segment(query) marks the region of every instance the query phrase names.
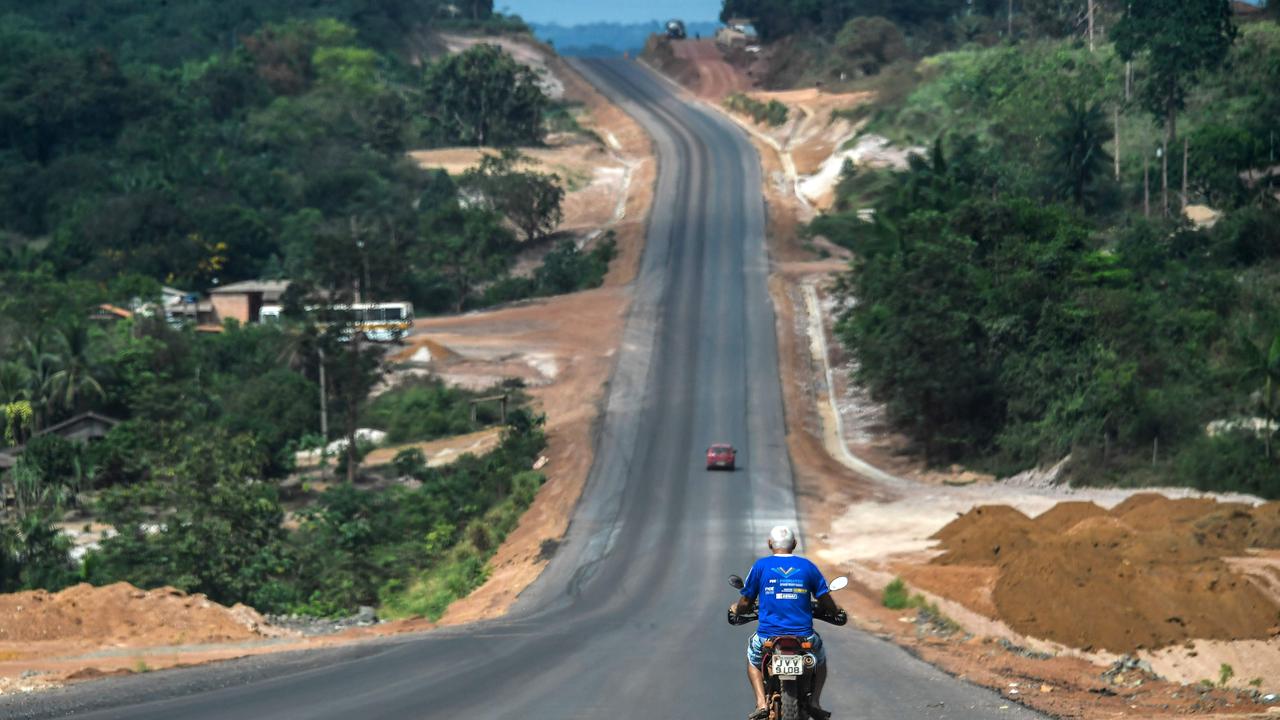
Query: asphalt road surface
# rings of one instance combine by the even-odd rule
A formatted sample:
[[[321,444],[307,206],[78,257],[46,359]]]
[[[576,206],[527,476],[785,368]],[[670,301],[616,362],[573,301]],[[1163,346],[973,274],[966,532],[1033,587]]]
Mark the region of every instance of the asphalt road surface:
[[[519,718],[524,720],[744,718],[753,705],[745,678],[745,646],[754,626],[732,628],[724,622],[725,609],[737,596],[724,579],[731,573],[745,574],[773,524],[798,525],[786,446],[772,307],[766,291],[765,219],[758,156],[742,132],[726,120],[681,98],[670,85],[630,60],[580,61],[581,71],[644,125],[654,138],[661,170],[636,297],[610,390],[595,466],[564,543],[542,577],[525,592],[507,619],[336,650],[289,654],[98,682],[0,703],[0,717],[62,717],[201,720],[216,718],[284,719]],[[824,703],[839,718],[881,718],[887,720],[1039,717],[988,691],[963,683],[913,658],[895,646],[848,628],[821,626],[833,670]],[[740,450],[738,471],[707,473],[702,453],[714,441],[733,442]]]

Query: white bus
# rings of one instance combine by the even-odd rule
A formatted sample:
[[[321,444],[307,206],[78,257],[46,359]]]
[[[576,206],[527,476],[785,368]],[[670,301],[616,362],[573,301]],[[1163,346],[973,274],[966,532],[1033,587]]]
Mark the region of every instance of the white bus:
[[[409,302],[384,302],[382,303],[360,303],[334,308],[336,310],[348,310],[355,315],[354,323],[369,341],[376,342],[393,342],[403,338],[410,334],[414,320],[413,305]],[[260,322],[267,323],[280,322],[282,310],[280,305],[263,305],[259,315]],[[307,306],[307,313],[313,313],[320,309],[316,306]]]

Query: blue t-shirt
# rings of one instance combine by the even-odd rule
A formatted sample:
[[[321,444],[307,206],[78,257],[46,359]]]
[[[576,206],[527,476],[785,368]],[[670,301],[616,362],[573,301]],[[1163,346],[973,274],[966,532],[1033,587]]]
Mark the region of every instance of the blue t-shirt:
[[[745,597],[759,600],[759,616],[757,634],[765,638],[785,635],[807,636],[813,634],[811,598],[819,598],[830,592],[825,579],[815,565],[807,559],[792,555],[771,555],[758,560],[751,568],[741,593]]]

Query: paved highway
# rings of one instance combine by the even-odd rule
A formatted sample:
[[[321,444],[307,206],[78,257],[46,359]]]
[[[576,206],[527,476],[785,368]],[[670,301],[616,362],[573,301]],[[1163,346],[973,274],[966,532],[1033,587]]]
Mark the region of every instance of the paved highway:
[[[653,136],[660,166],[656,199],[634,303],[610,391],[594,469],[565,541],[546,571],[505,619],[331,651],[297,653],[80,685],[67,690],[0,703],[0,716],[205,720],[215,718],[285,719],[502,718],[561,720],[572,718],[744,718],[752,706],[744,671],[744,649],[751,627],[733,628],[724,623],[724,610],[736,595],[724,580],[732,571],[744,575],[774,523],[798,524],[787,452],[772,308],[766,290],[765,219],[758,156],[741,131],[714,113],[687,103],[667,84],[630,60],[580,61],[581,72],[641,122]],[[822,627],[833,666],[825,703],[837,718],[929,719],[1038,718],[985,690],[957,681],[888,644],[851,629]],[[706,473],[701,455],[712,441],[729,441],[741,448],[737,473]]]

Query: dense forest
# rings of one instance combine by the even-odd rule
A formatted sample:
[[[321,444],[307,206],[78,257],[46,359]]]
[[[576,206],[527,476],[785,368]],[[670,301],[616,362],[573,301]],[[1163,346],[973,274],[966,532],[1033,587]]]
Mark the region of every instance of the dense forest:
[[[1069,475],[1075,483],[1182,484],[1280,497],[1280,470],[1273,445],[1280,364],[1280,30],[1268,10],[1236,16],[1227,0],[1095,2],[1092,37],[1085,2],[1053,2],[981,3],[775,2],[771,0],[727,0],[724,14],[753,17],[779,57],[773,83],[825,80],[831,87],[877,90],[876,102],[849,111],[870,132],[923,149],[904,171],[844,167],[835,210],[815,220],[808,230],[854,250],[856,259],[837,287],[846,304],[837,333],[860,362],[856,374],[933,464],[961,461],[1004,475],[1070,455]],[[1183,205],[1202,207],[1194,223]],[[874,223],[858,218],[874,208]]]
[[[457,179],[408,161],[406,150],[456,145],[537,146],[567,113],[543,92],[540,77],[493,45],[481,44],[456,55],[433,52],[432,32],[526,33],[523,22],[496,14],[489,1],[385,0],[170,0],[164,3],[2,0],[0,12],[0,448],[24,446],[15,466],[0,475],[9,507],[0,512],[0,591],[127,580],[147,587],[166,584],[267,610],[333,614],[367,604],[435,614],[482,579],[486,559],[532,498],[542,478],[527,471],[542,446],[541,419],[517,407],[498,452],[430,470],[419,453],[398,457],[393,471],[418,487],[373,494],[339,483],[296,518],[297,531],[285,531],[281,480],[293,473],[295,453],[366,428],[384,429],[397,441],[424,440],[471,429],[466,407],[475,394],[420,382],[368,399],[386,369],[383,351],[361,342],[344,313],[303,314],[310,298],[340,309],[357,298],[412,301],[420,314],[455,310],[599,285],[612,254],[611,241],[588,253],[559,241],[531,277],[508,273],[522,246],[547,240],[559,221],[563,187],[556,177],[520,169],[510,150]],[[172,324],[153,309],[165,285],[193,294],[239,280],[290,278],[280,325],[227,324],[214,334]],[[105,519],[117,533],[76,562],[58,524],[71,517]],[[90,410],[120,422],[88,448],[40,431]],[[352,481],[365,447],[349,441],[332,474]],[[318,397],[328,398],[329,437],[320,436]]]

